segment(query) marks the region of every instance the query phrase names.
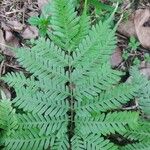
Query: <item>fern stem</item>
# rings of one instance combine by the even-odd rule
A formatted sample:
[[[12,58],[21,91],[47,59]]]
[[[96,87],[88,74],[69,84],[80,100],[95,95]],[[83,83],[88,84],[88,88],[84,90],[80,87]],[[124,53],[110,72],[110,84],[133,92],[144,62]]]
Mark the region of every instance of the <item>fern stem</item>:
[[[87,9],[87,0],[85,0],[84,7],[84,13],[86,13]]]
[[[72,65],[71,60],[69,56],[69,61],[68,60],[69,64],[68,66],[69,80],[69,84],[68,86],[70,94],[69,100],[70,106],[69,116],[70,120],[68,124],[69,132],[68,137],[69,135],[69,141],[70,147],[69,149],[71,150],[72,149],[71,140],[74,134],[75,125],[74,116],[75,118],[74,103],[73,89],[74,87],[73,82],[71,74],[72,74],[72,67],[71,63]],[[71,52],[69,51],[68,50],[69,55],[70,57],[71,56]]]

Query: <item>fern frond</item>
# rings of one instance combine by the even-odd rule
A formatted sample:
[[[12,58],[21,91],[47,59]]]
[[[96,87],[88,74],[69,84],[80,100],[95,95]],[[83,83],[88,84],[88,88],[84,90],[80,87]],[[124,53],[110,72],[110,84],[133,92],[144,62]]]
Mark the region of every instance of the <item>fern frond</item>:
[[[5,81],[11,85],[9,86],[12,86],[16,88],[16,92],[17,96],[12,102],[14,103],[14,105],[21,109],[22,109],[25,111],[41,114],[45,113],[43,114],[49,115],[49,114],[58,116],[64,114],[68,111],[69,106],[68,102],[66,102],[62,99],[65,99],[69,94],[69,93],[65,87],[63,82],[60,80],[61,81],[54,80],[56,79],[49,80],[45,78],[38,81],[35,80],[34,76],[29,77],[31,78],[26,78],[23,73],[10,73],[12,74],[8,74],[2,79]]]
[[[141,120],[139,123],[139,126],[138,124],[137,128],[130,130],[127,131],[124,136],[125,137],[133,141],[137,141],[137,140],[141,142],[145,142],[146,143],[150,138],[150,124],[149,122],[145,120]]]
[[[30,76],[30,78],[26,78],[26,76],[21,72],[17,73],[19,72],[10,72],[12,73],[8,73],[5,77],[1,77],[2,81],[3,80],[11,86],[15,88],[16,87],[20,87],[29,85],[27,86],[31,87],[34,92],[38,90],[39,87],[37,86],[36,85],[35,77],[34,76]]]
[[[64,65],[65,65],[65,61],[61,62],[62,61],[58,60],[58,64],[57,61],[56,56],[57,55],[52,55],[54,52],[51,54],[51,59],[47,58],[47,54],[42,55],[41,53],[38,53],[34,51],[34,47],[32,50],[32,48],[30,49],[19,49],[16,54],[18,58],[18,60],[22,66],[26,68],[30,73],[33,73],[33,75],[39,78],[49,77],[47,78],[51,79],[55,77],[63,79],[67,81],[68,79],[66,75],[65,74],[64,70],[64,66],[60,65],[62,63]],[[59,57],[62,57],[58,54],[57,54],[58,50],[55,51],[56,48],[58,47],[55,47],[52,42],[51,44],[47,46],[47,52],[50,49],[56,53]],[[64,59],[63,56],[62,59]],[[46,42],[45,43],[46,45]],[[57,58],[59,59],[58,57]],[[54,60],[56,61],[53,61]]]
[[[1,100],[0,103],[0,146],[4,146],[6,136],[8,136],[12,133],[10,132],[14,132],[16,128],[17,130],[18,127],[17,121],[18,122],[16,115],[15,117],[15,110],[11,107],[11,103],[10,100]]]
[[[29,52],[24,51],[26,50],[20,50],[20,52],[18,52],[19,59],[18,60],[22,66],[23,65],[26,68],[28,69],[26,70],[34,74],[34,76],[37,76],[43,78],[41,77],[48,76],[51,80],[51,78],[56,77],[56,76],[60,78],[60,77],[64,79],[66,79],[66,77],[64,73],[64,69],[63,68],[59,66],[60,67],[55,66],[55,64],[54,64],[48,60],[45,60],[41,57],[36,56],[35,53]]]
[[[121,150],[149,150],[150,148],[150,142],[146,143],[141,143],[129,144],[126,146],[119,149]]]
[[[54,147],[59,146],[63,146],[63,148],[61,147],[63,150],[65,150],[66,146],[68,149],[67,139],[66,139],[63,137],[58,138],[54,135],[49,136],[44,135],[40,136],[39,135],[36,129],[33,133],[33,129],[31,134],[30,131],[26,130],[24,131],[16,132],[16,133],[11,135],[10,137],[5,139],[5,149],[8,150],[39,150],[46,150],[51,147],[52,150],[53,150]],[[63,143],[67,144],[64,148],[64,145],[60,143],[65,142]],[[60,145],[56,145],[55,142],[58,142],[59,144]],[[52,146],[49,146],[50,145]]]
[[[33,44],[35,45],[31,48],[32,49],[30,50],[35,52],[37,56],[40,56],[47,60],[50,60],[53,64],[64,67],[69,64],[68,63],[69,56],[65,54],[65,52],[60,49],[62,48],[60,48],[51,41],[49,39],[45,39],[41,37],[42,38],[38,38],[40,39],[34,41]]]
[[[55,115],[57,116],[65,114],[68,110],[69,106],[68,102],[63,101],[61,98],[66,98],[62,94],[58,95],[57,93],[53,93],[53,91],[48,93],[37,92],[33,94],[30,91],[30,89],[22,88],[16,90],[18,96],[13,100],[14,105],[21,109],[23,109],[25,111],[41,114],[50,115],[52,116]],[[25,94],[23,97],[22,94]]]
[[[76,117],[75,122],[76,120],[76,132],[84,135],[95,134],[99,133],[105,135],[112,133],[118,132],[119,133],[124,133],[127,131],[128,127],[133,128],[137,125],[138,114],[134,112],[129,112],[123,111],[125,112],[117,112],[105,114],[97,114],[96,117],[92,117],[92,115],[95,116],[94,111],[91,115],[91,117]]]
[[[81,42],[85,37],[87,35],[88,35],[90,27],[90,23],[89,20],[90,20],[88,16],[87,15],[86,10],[87,12],[86,8],[86,4],[85,3],[85,7],[83,12],[82,15],[81,15],[78,23],[80,26],[78,30],[78,32],[76,36],[72,39],[73,42],[72,49],[76,48]]]
[[[65,84],[65,81],[64,80],[59,78],[58,80],[57,78],[49,79],[48,77],[42,78],[44,79],[37,80],[35,76],[31,75],[31,76],[27,78],[23,73],[19,72],[20,73],[16,73],[10,72],[12,73],[8,73],[5,77],[1,77],[2,81],[3,80],[11,86],[15,88],[18,87],[23,87],[30,88],[30,90],[34,92],[39,91],[47,92],[52,91],[54,91],[68,96],[69,95],[69,91],[67,89],[64,84]]]
[[[68,140],[69,142],[67,135],[63,136],[65,137],[62,136],[61,138],[57,139],[56,140],[53,147],[50,149],[55,150],[67,150],[69,146]]]
[[[150,82],[147,82],[146,86],[142,88],[139,92],[138,97],[137,99],[139,103],[139,107],[145,114],[149,115],[150,113],[150,108],[149,110],[150,106]]]
[[[0,103],[0,129],[1,129],[7,132],[8,135],[10,131],[16,129],[17,127],[17,119],[15,115],[15,111],[11,106],[11,102],[8,100],[1,100]]]
[[[78,135],[74,135],[71,140],[72,146],[72,150],[84,150],[85,148],[84,142],[82,138],[79,136]]]
[[[111,69],[108,60],[115,47],[116,40],[114,31],[110,29],[108,22],[99,22],[99,24],[95,26],[93,26],[91,31],[90,31],[88,36],[80,43],[78,48],[73,52],[73,59],[71,63],[71,65],[75,68],[73,72],[72,73],[72,79],[74,83],[76,83],[77,90],[76,91],[79,96],[77,97],[81,97],[81,95],[85,96],[87,95],[91,98],[89,93],[95,95],[96,91],[101,90],[101,88],[104,88],[104,85],[111,85],[115,83],[115,81],[119,81],[120,77],[119,75],[121,75],[120,73],[116,71],[116,72]],[[101,70],[102,72],[99,71]],[[105,75],[108,74],[107,76]]]
[[[142,98],[146,100],[150,98],[149,87],[149,81],[139,75],[136,69],[132,69],[131,74],[132,78],[131,83],[122,83],[121,77],[123,73],[112,69],[108,61],[116,46],[115,28],[111,29],[110,22],[117,8],[117,6],[110,18],[104,22],[100,22],[89,30],[89,18],[86,13],[86,7],[81,17],[78,17],[74,7],[74,0],[53,0],[50,10],[52,15],[50,23],[51,31],[49,34],[51,41],[40,38],[32,43],[35,45],[31,48],[17,49],[16,55],[21,65],[27,69],[30,74],[18,73],[9,73],[4,77],[1,78],[11,86],[15,91],[16,97],[12,99],[12,102],[8,101],[4,101],[0,102],[0,127],[2,130],[0,140],[0,144],[5,146],[4,150],[81,150],[115,150],[119,149],[118,144],[119,139],[112,139],[112,135],[119,134],[133,143],[133,145],[122,147],[127,149],[146,148],[149,141],[149,127],[149,123],[145,124],[145,120],[138,126],[139,111],[125,111],[122,105],[125,104],[136,97],[141,108],[150,103],[142,103]],[[13,109],[16,108],[16,114]],[[143,93],[143,97],[139,96]]]
[[[68,120],[66,116],[62,116],[57,118],[52,118],[49,116],[45,116],[34,114],[24,114],[22,115],[13,113],[13,117],[10,113],[9,115],[9,110],[4,108],[5,109],[1,110],[0,116],[1,118],[6,120],[0,120],[0,125],[5,123],[4,130],[6,130],[7,134],[4,134],[3,138],[1,139],[4,145],[5,145],[5,149],[10,150],[17,150],[24,149],[22,150],[33,149],[39,150],[44,149],[48,149],[49,145],[53,146],[55,142],[55,146],[59,146],[60,148],[65,145],[68,147],[66,135],[67,129]],[[0,102],[0,108],[5,107],[6,107],[6,101],[4,105],[3,106],[3,102]],[[7,112],[7,116],[1,115]],[[11,105],[9,103],[9,107],[12,109]],[[63,140],[65,141],[63,143],[62,139]]]
[[[28,114],[19,115],[17,116],[18,118],[18,122],[19,128],[24,129],[28,129],[32,134],[32,129],[34,128],[39,129],[39,133],[40,137],[42,135],[47,135],[45,136],[49,135],[54,134],[58,137],[62,137],[60,136],[67,132],[67,128],[68,120],[67,116],[55,117],[45,116],[36,114],[32,114],[28,113]]]
[[[131,100],[136,96],[137,96],[139,91],[140,87],[139,85],[135,85],[132,83],[133,84],[128,84],[124,83],[126,84],[121,84],[112,88],[107,88],[107,90],[102,92],[101,92],[100,96],[95,97],[91,97],[92,93],[92,89],[89,96],[89,94],[85,88],[85,93],[79,97],[83,97],[82,101],[77,102],[75,108],[77,111],[77,115],[79,116],[84,115],[80,112],[84,112],[85,117],[86,116],[90,115],[93,112],[98,112],[96,113],[103,112],[104,112],[116,109],[122,109],[122,105],[127,103],[127,102]],[[104,87],[105,89],[105,86],[101,86]],[[105,84],[106,86],[108,85],[106,84]]]
[[[73,80],[76,84],[76,90],[74,91],[74,95],[80,102],[81,97],[86,97],[92,99],[93,99],[93,96],[97,96],[101,91],[106,90],[112,86],[113,86],[118,83],[122,74],[121,72],[112,70],[108,66],[104,65],[102,67],[96,68],[92,71],[94,72],[89,72],[85,73],[86,75],[83,74],[83,76],[79,78],[80,77],[77,75],[81,74],[80,70],[77,71],[79,72],[74,72],[73,75]],[[99,72],[99,69],[103,71]],[[78,78],[76,78],[77,76]]]
[[[77,136],[74,136],[72,139],[72,146],[73,144],[72,150],[86,150],[84,149],[89,150],[101,150],[99,149],[104,150],[116,150],[119,148],[116,146],[108,140],[103,140],[105,139],[99,136],[101,135],[95,134],[89,134],[91,135],[81,137]]]
[[[59,46],[67,51],[72,51],[78,43],[87,32],[85,30],[87,28],[88,24],[86,26],[86,23],[88,23],[87,19],[83,18],[79,19],[81,18],[77,17],[77,12],[75,12],[74,6],[72,0],[56,0],[52,2],[52,15],[53,13],[50,23],[51,23],[52,33],[53,34],[49,33],[50,38]],[[85,27],[85,29],[84,28],[82,27]],[[80,31],[82,31],[83,29],[83,32]],[[84,17],[86,17],[85,15]]]
[[[16,132],[12,134],[11,135],[11,136],[5,138],[5,144],[6,150],[26,150],[30,149],[31,150],[36,150],[34,149],[39,150],[43,149],[45,150],[49,147],[50,143],[52,145],[54,145],[54,140],[55,142],[56,137],[55,135],[47,136],[44,135],[40,136],[37,129],[33,130],[35,129],[32,129],[32,133],[28,130],[21,130]]]
[[[110,25],[106,22],[102,23],[101,20],[97,25],[92,27],[93,28],[89,31],[89,35],[86,36],[84,40],[80,43],[78,48],[73,52],[73,60],[72,65],[77,68],[80,69],[82,69],[82,73],[83,72],[94,68],[98,66],[96,65],[102,64],[100,65],[107,63],[108,59],[109,61],[110,53],[111,55],[114,49],[115,49],[116,39],[114,30],[110,29]]]
[[[141,89],[140,89],[136,98],[136,101],[137,99],[139,105],[139,109],[141,109],[145,114],[149,115],[150,113],[149,106],[150,108],[150,89],[149,91],[150,87],[150,81],[148,81],[146,77],[139,72],[137,68],[135,68],[135,67],[131,69],[131,74],[134,78],[132,79],[135,84],[136,82],[136,84],[141,86]]]

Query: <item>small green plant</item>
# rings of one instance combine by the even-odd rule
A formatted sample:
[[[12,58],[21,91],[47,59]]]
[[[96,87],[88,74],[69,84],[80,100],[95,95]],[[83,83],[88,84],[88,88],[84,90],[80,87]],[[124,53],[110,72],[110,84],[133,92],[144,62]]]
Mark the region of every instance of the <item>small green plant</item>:
[[[48,30],[50,23],[51,14],[50,13],[51,5],[48,3],[42,10],[42,12],[40,16],[33,16],[28,19],[28,21],[31,25],[36,26],[38,27],[40,35],[42,36],[46,36],[46,34]]]
[[[40,17],[34,16],[32,17],[30,17],[28,21],[30,24],[38,27],[40,35],[43,36],[45,36],[48,28],[49,22],[49,18],[45,18],[41,16]]]
[[[108,61],[116,46],[117,41],[115,35],[115,29],[110,26],[112,16],[108,19],[95,25],[90,27],[89,17],[86,13],[85,8],[81,16],[77,16],[73,0],[52,0],[51,11],[52,16],[50,20],[51,32],[46,32],[50,39],[41,38],[31,42],[34,43],[33,48],[22,48],[16,50],[16,56],[21,65],[31,74],[27,76],[21,72],[11,72],[0,78],[16,90],[16,96],[12,101],[4,99],[0,102],[0,145],[2,145],[4,150],[93,150],[126,150],[131,149],[138,150],[144,148],[149,150],[150,136],[150,123],[145,121],[141,112],[146,114],[149,112],[147,108],[149,104],[148,100],[149,96],[150,83],[147,79],[140,75],[136,68],[131,69],[132,83],[122,83],[121,79],[124,73],[112,69]],[[135,97],[138,101],[139,105],[137,109],[126,109],[122,106],[129,102],[134,101]],[[119,143],[118,136],[130,142]]]
[[[135,37],[131,36],[130,39],[128,46],[128,48],[132,51],[130,52],[135,51],[138,49],[138,48],[140,44]]]
[[[130,54],[129,53],[127,50],[124,50],[122,56],[125,61],[128,59]]]
[[[128,59],[131,55],[133,58],[133,64],[135,65],[139,65],[140,61],[137,57],[137,50],[140,44],[135,37],[131,36],[129,40],[129,43],[127,49],[126,48],[123,52],[123,55],[122,56],[125,61],[128,60]]]
[[[102,10],[107,10],[105,11],[113,12],[114,8],[113,6],[105,4],[104,3],[97,0],[88,0],[88,3],[93,6],[95,7],[93,8],[95,8],[97,13],[99,14]]]
[[[136,57],[133,62],[133,65],[138,66],[140,65],[140,60]]]
[[[146,62],[150,63],[150,56],[147,52],[147,54],[145,54],[144,59]]]

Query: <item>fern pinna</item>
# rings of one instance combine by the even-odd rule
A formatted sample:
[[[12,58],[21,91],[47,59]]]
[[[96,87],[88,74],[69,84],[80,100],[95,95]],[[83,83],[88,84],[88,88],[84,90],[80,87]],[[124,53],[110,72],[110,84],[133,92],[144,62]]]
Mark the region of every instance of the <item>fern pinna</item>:
[[[139,116],[139,112],[134,110],[125,110],[122,106],[136,97],[143,108],[144,98],[148,99],[150,95],[148,94],[149,82],[143,77],[138,75],[136,68],[131,71],[133,79],[131,83],[120,83],[123,73],[112,69],[109,63],[109,58],[115,48],[116,44],[115,30],[110,27],[110,18],[104,22],[100,22],[90,28],[89,18],[86,13],[86,6],[81,16],[77,16],[73,0],[54,0],[51,5],[51,9],[50,31],[47,33],[50,39],[40,38],[34,41],[32,48],[24,48],[16,50],[16,56],[21,65],[31,74],[30,76],[22,73],[14,72],[9,73],[1,79],[15,89],[16,97],[11,101],[3,99],[0,103],[0,144],[4,150],[93,150],[112,150],[125,149],[144,150],[149,149],[150,138],[150,130],[146,129],[150,127],[149,123],[143,120]],[[116,138],[122,137],[120,143]],[[145,93],[141,98],[139,93]],[[144,87],[146,89],[141,91]]]

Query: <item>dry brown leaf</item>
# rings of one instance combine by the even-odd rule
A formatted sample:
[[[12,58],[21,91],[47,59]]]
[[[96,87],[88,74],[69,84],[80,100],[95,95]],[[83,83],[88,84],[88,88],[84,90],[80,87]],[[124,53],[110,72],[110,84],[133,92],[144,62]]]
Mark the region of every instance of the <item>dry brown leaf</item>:
[[[51,1],[49,0],[38,0],[38,5],[40,9],[46,4]]]
[[[32,11],[27,14],[31,17],[34,16],[38,16],[40,14],[38,12]]]
[[[7,45],[4,51],[3,52],[4,54],[12,57],[15,57],[15,53],[10,49],[12,48],[7,47],[9,46],[13,48],[21,47],[20,46],[19,39],[14,35],[13,35],[11,31],[7,31],[6,29],[5,34],[5,41],[6,45]]]
[[[12,29],[5,24],[7,23],[2,22],[1,21],[1,26],[3,30],[10,30]]]
[[[146,61],[142,61],[140,65],[140,69],[145,68],[150,68],[150,63]]]
[[[150,80],[150,67],[145,68],[139,69],[141,75],[143,75],[148,79]],[[130,76],[126,81],[127,83],[131,83],[133,79],[133,76]]]
[[[112,67],[117,67],[122,61],[122,52],[120,48],[118,47],[117,46],[116,50],[111,57],[111,63]]]
[[[150,78],[150,63],[146,62],[147,61],[142,61],[140,65],[140,70],[141,74],[145,75],[149,80]]]
[[[30,39],[38,37],[38,28],[36,27],[31,26],[27,26],[21,35],[24,39]]]
[[[3,32],[0,28],[0,48],[2,52],[5,48],[5,41]]]
[[[129,19],[120,23],[117,30],[122,34],[128,37],[132,36],[136,36],[136,33],[134,23],[134,19],[132,15]]]
[[[150,78],[150,68],[144,68],[140,70],[141,74],[142,74],[148,78],[149,80]]]
[[[8,42],[6,40],[6,45],[11,47],[11,48],[7,47],[5,49],[3,52],[4,54],[12,57],[15,57],[15,53],[10,49],[13,48],[17,48],[20,47],[19,39],[14,36],[13,35],[14,38]]]
[[[3,32],[4,31],[0,30],[0,42],[1,40],[0,44],[0,48],[3,53],[3,54],[14,57],[15,55],[13,51],[8,48],[10,45],[13,49],[13,47],[18,47],[19,46],[19,42],[15,36],[13,36],[13,38],[8,42],[5,40]],[[5,35],[8,35],[8,33],[6,34]],[[6,31],[4,32],[6,33]],[[8,30],[7,32],[9,32]]]
[[[6,44],[13,48],[21,47],[20,46],[19,39],[15,36],[13,35],[12,41],[11,39],[8,43],[6,40]]]
[[[135,28],[138,38],[142,46],[146,48],[150,48],[150,10],[148,9],[140,9],[136,11],[135,14],[134,20]]]
[[[6,29],[5,34],[5,40],[8,42],[12,40],[13,40],[14,36],[11,31],[7,31]]]
[[[17,32],[19,32],[23,30],[24,25],[19,22],[15,20],[13,21],[8,21],[7,24],[11,29]]]
[[[0,91],[2,91],[5,95],[6,99],[11,99],[11,93],[6,87],[2,86],[0,87]]]

